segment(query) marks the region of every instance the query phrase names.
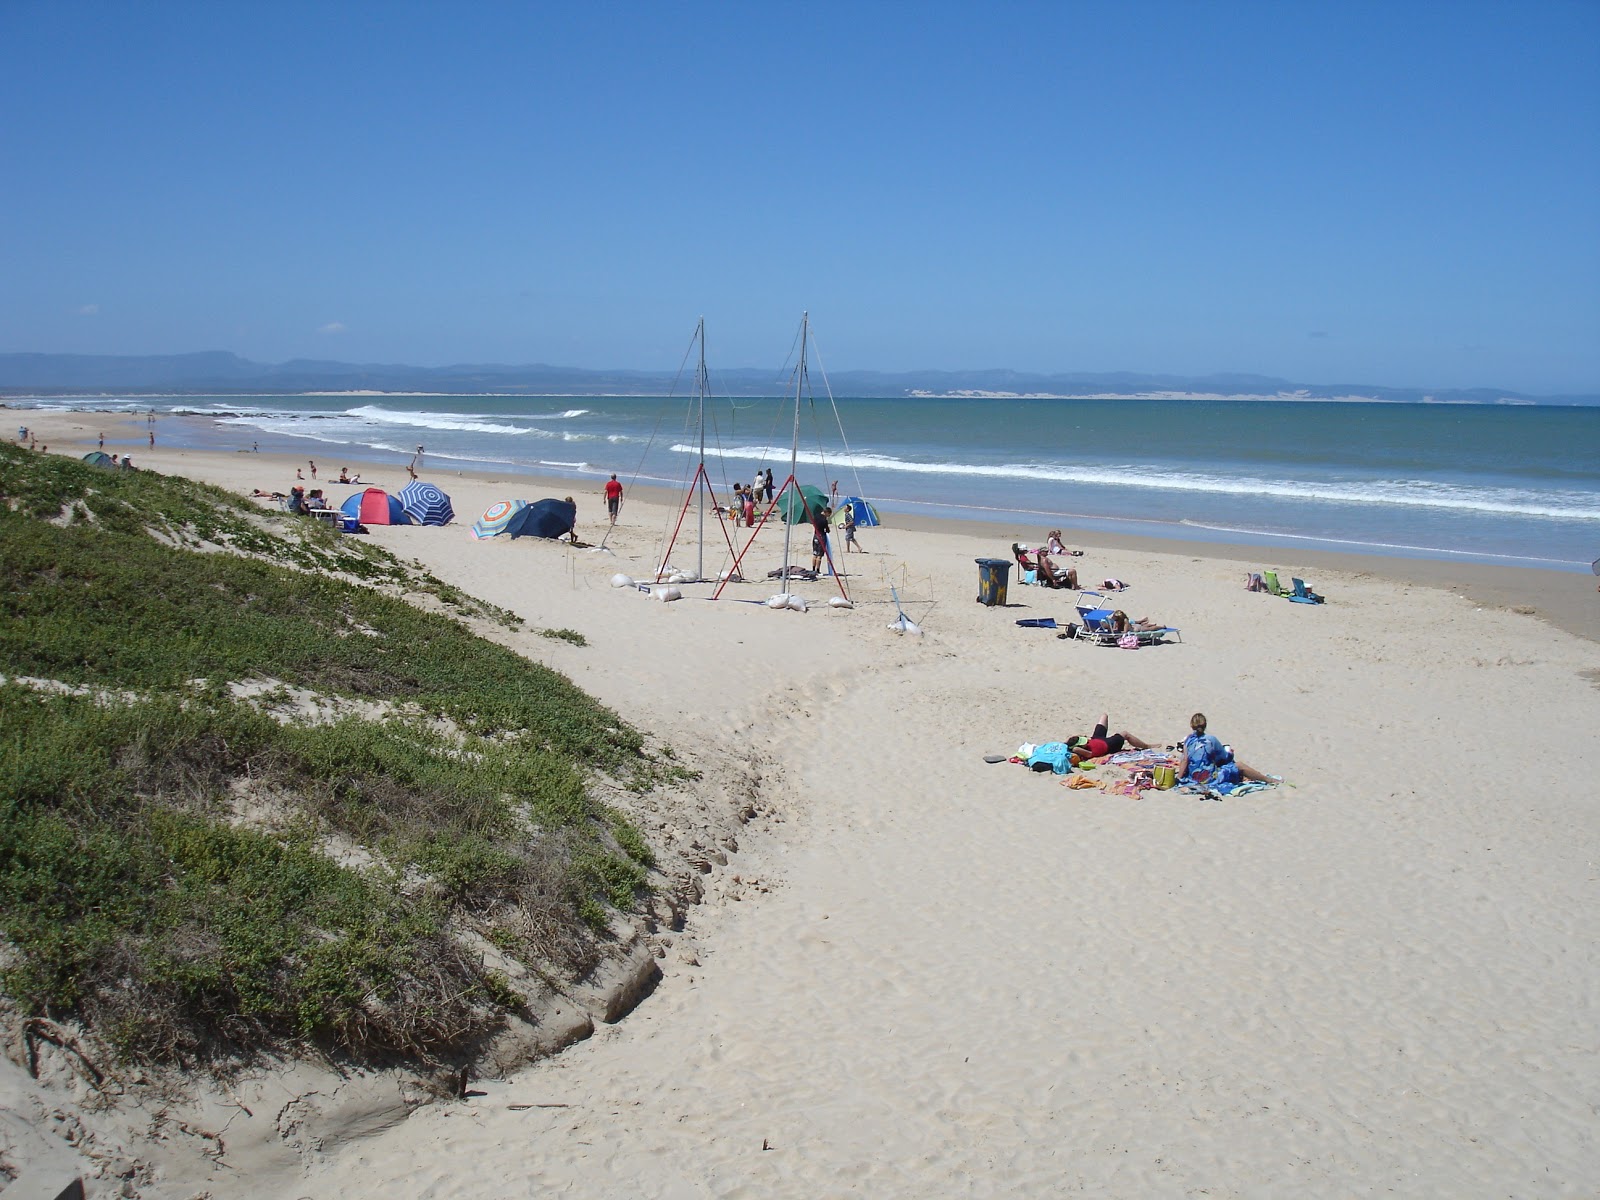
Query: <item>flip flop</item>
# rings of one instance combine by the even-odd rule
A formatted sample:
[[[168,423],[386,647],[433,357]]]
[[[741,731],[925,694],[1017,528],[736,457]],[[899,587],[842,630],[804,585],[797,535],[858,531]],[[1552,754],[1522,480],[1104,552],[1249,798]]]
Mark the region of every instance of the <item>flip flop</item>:
[[[1003,755],[986,755],[983,760],[989,764],[994,764],[1009,761],[1009,756]]]

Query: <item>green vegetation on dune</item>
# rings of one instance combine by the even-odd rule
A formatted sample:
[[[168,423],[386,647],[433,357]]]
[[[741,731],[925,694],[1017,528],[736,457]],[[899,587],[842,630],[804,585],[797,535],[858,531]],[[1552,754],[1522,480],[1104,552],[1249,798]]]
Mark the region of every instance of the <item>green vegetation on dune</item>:
[[[116,472],[0,446],[0,675],[0,801],[0,987],[28,1013],[79,1015],[124,1054],[153,1061],[197,1061],[298,1044],[433,1058],[471,1044],[520,1002],[504,976],[467,949],[462,934],[475,934],[533,972],[578,976],[592,965],[611,910],[631,908],[644,885],[650,852],[638,832],[589,793],[593,771],[639,787],[658,777],[636,731],[558,674],[379,589],[429,592],[435,601],[497,620],[504,617],[366,544],[305,521],[262,513],[206,485],[140,472]],[[295,704],[309,697],[337,719],[297,718]]]

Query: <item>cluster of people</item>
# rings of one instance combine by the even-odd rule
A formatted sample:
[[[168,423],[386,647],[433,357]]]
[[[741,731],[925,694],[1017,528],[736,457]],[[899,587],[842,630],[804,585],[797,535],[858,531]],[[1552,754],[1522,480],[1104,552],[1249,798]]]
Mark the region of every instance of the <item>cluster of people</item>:
[[[294,486],[285,499],[285,506],[290,513],[305,514],[319,510],[325,510],[331,507],[327,502],[322,489],[312,489],[309,493],[302,487]],[[272,498],[283,498],[281,493],[272,493]],[[264,498],[267,494],[257,490],[255,494]]]
[[[1230,747],[1209,733],[1205,713],[1197,712],[1191,717],[1189,732],[1178,749],[1174,772],[1177,783],[1199,787],[1236,784],[1246,780],[1264,783],[1274,782],[1270,777],[1237,760]],[[1109,714],[1103,716],[1090,735],[1073,736],[1066,740],[1074,765],[1132,748],[1138,750],[1153,749],[1151,744],[1126,731],[1109,732]]]
[[[1059,567],[1053,562],[1048,546],[1031,551],[1019,543],[1012,543],[1013,554],[1020,569],[1034,572],[1037,582],[1043,586],[1054,588],[1078,589],[1080,585],[1076,567]]]

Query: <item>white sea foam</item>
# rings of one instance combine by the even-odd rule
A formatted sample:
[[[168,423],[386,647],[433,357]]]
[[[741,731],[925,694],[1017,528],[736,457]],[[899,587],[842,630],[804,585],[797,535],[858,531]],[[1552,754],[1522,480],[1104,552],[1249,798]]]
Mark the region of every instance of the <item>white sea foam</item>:
[[[1011,480],[1133,488],[1167,492],[1260,497],[1269,496],[1304,502],[1327,502],[1455,510],[1476,513],[1600,522],[1600,498],[1592,492],[1481,487],[1430,481],[1396,479],[1336,482],[1219,475],[1156,469],[1135,463],[1107,465],[1000,463],[914,462],[883,455],[859,454],[849,457],[799,449],[796,460],[811,465],[828,464],[831,471],[846,468],[959,478]],[[788,458],[790,449],[749,445],[724,449],[724,458],[763,461]],[[697,453],[693,446],[675,444],[670,448],[676,453]]]
[[[391,411],[373,406],[363,406],[347,410],[344,415],[359,418],[373,423],[399,425],[416,428],[445,431],[513,435],[523,435],[533,431],[528,428],[468,417],[432,412]]]

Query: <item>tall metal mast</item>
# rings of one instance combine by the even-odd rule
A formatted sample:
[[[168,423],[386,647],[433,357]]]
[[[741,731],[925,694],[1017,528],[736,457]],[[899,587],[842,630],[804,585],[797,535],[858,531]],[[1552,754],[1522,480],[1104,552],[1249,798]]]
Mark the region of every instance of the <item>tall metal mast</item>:
[[[804,507],[804,494],[800,492],[796,474],[801,400],[805,380],[809,310],[802,314],[802,324],[799,363],[796,374],[796,393],[791,450],[790,480],[794,481],[796,494]],[[788,592],[789,584],[790,551],[793,525],[793,521],[785,521],[784,590]],[[793,513],[794,499],[790,499],[788,512]]]
[[[705,454],[705,426],[704,411],[708,385],[705,345],[704,320],[703,315],[699,320],[697,334],[699,345],[699,360],[697,372],[697,393],[700,470],[704,472]],[[697,491],[699,495],[696,580],[705,579],[704,565],[705,491],[697,483]]]

